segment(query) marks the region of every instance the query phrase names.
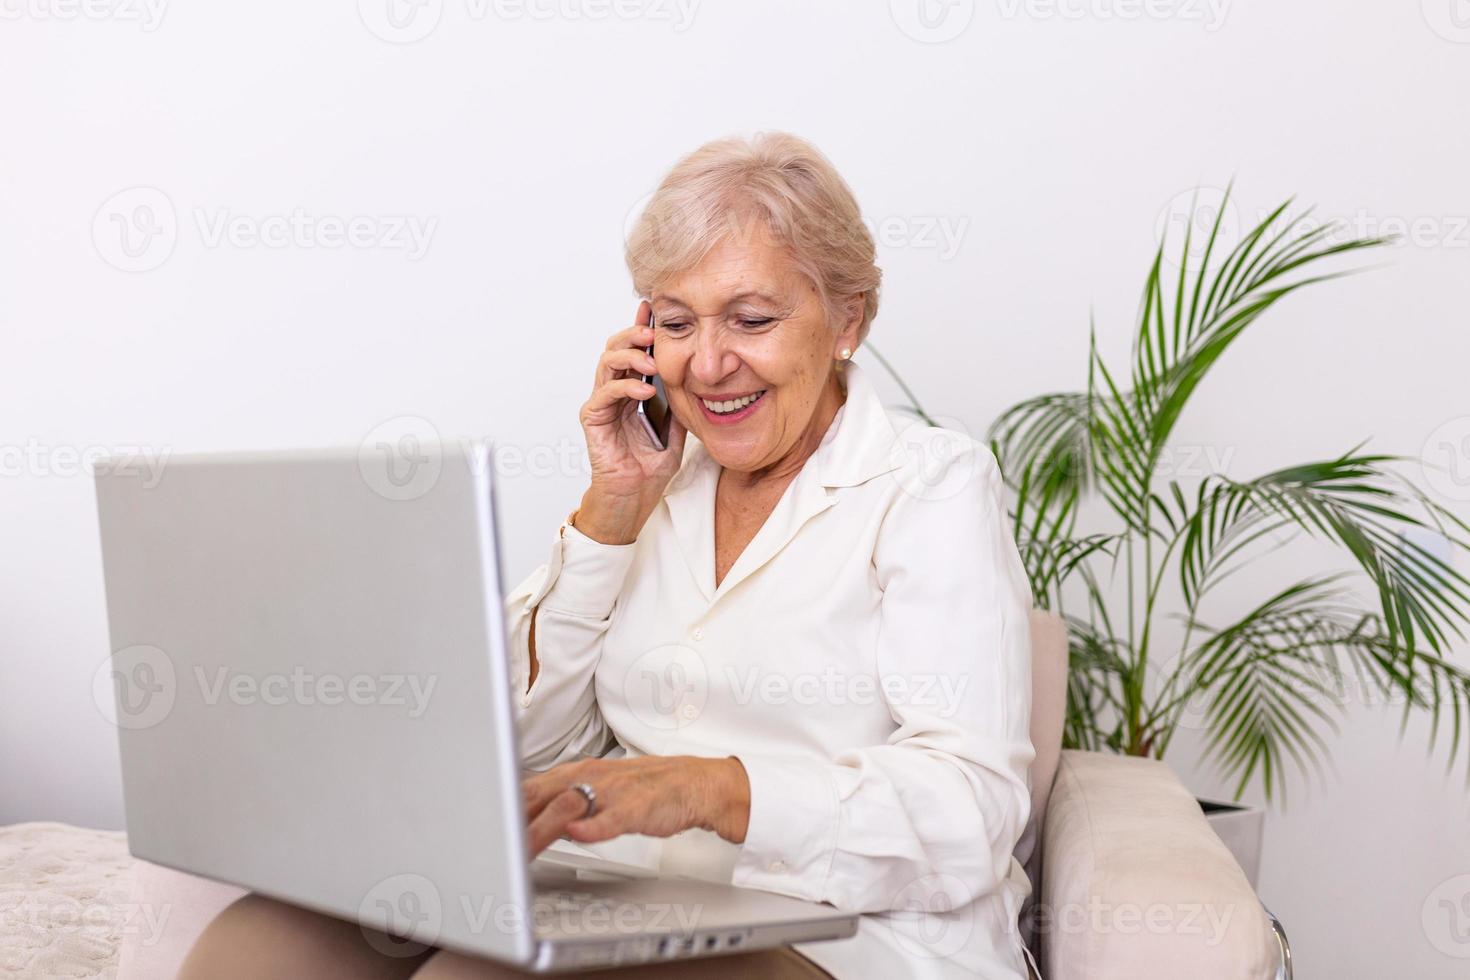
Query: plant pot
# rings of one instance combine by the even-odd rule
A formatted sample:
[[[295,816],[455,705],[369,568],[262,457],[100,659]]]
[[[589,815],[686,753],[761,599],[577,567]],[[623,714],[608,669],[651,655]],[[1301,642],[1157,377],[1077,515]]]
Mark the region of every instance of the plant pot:
[[[1253,890],[1257,887],[1264,819],[1264,809],[1260,807],[1214,800],[1198,799],[1207,821],[1221,839],[1240,865]]]

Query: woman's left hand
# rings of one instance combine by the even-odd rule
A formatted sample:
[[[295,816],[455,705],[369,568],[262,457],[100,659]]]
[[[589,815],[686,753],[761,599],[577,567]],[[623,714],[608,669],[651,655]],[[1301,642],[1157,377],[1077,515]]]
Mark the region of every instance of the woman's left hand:
[[[523,782],[532,857],[562,836],[584,843],[607,840],[630,832],[663,838],[697,826],[712,831],[734,843],[743,843],[749,816],[749,783],[743,766],[736,757],[718,758],[649,756],[629,759],[589,759],[559,765],[543,773],[530,774]],[[587,815],[587,797],[571,787],[582,782],[592,787],[598,800],[595,814]]]

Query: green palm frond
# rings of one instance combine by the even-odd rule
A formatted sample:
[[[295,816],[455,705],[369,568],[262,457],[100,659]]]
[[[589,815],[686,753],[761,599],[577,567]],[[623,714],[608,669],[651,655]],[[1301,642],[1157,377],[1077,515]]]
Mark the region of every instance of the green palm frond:
[[[1055,393],[1029,399],[1009,408],[990,428],[987,436],[998,457],[1009,462],[1009,480],[1014,487],[1025,481],[1028,490],[1041,494],[1048,503],[1065,504],[1092,488],[1094,482],[1088,401],[1085,395],[1074,393]]]
[[[1164,689],[1206,695],[1207,750],[1224,772],[1237,776],[1237,796],[1259,772],[1267,797],[1285,790],[1288,757],[1300,773],[1319,772],[1327,750],[1323,729],[1337,730],[1334,717],[1351,699],[1391,701],[1402,695],[1405,706],[1447,711],[1453,719],[1451,764],[1463,731],[1470,689],[1470,673],[1435,654],[1422,655],[1416,672],[1406,671],[1404,651],[1387,638],[1378,614],[1362,612],[1338,575],[1310,578],[1285,588],[1232,624],[1216,631],[1202,626],[1211,637],[1182,661]],[[1165,704],[1152,721],[1162,732],[1173,731],[1167,715],[1179,707]]]
[[[1115,376],[1097,350],[1095,328],[1089,346],[1087,391],[1080,393],[1057,393],[1020,403],[1001,415],[988,432],[1011,473],[1050,495],[1043,506],[1070,506],[1074,497],[1099,484],[1112,508],[1133,530],[1148,534],[1150,501],[1159,458],[1192,394],[1231,344],[1264,313],[1301,288],[1334,278],[1342,273],[1292,277],[1294,273],[1330,257],[1384,244],[1384,239],[1364,238],[1329,244],[1330,224],[1301,231],[1310,212],[1287,216],[1290,201],[1279,206],[1235,245],[1218,268],[1211,267],[1229,201],[1228,190],[1210,230],[1201,271],[1191,280],[1188,263],[1182,262],[1171,294],[1164,274],[1165,248],[1162,243],[1155,252],[1142,296],[1129,387]],[[1192,230],[1186,234],[1182,252],[1189,254]]]
[[[1291,525],[1342,546],[1376,587],[1389,644],[1402,645],[1410,660],[1422,648],[1442,654],[1453,638],[1464,639],[1470,600],[1470,580],[1403,534],[1405,528],[1432,530],[1460,549],[1470,545],[1459,532],[1470,531],[1464,522],[1399,479],[1386,465],[1403,460],[1380,454],[1356,454],[1355,449],[1336,458],[1282,469],[1250,481],[1237,481],[1216,475],[1200,483],[1193,514],[1184,527],[1180,552],[1180,581],[1187,605],[1194,607],[1210,572],[1262,534]],[[1410,512],[1415,505],[1426,512],[1427,520]]]
[[[1329,244],[1330,224],[1302,231],[1309,212],[1287,217],[1290,201],[1282,204],[1243,237],[1213,274],[1210,265],[1230,199],[1228,189],[1211,227],[1202,269],[1191,285],[1187,262],[1181,261],[1171,300],[1163,273],[1164,245],[1156,251],[1141,301],[1132,368],[1132,391],[1121,393],[1092,345],[1092,366],[1107,385],[1117,419],[1109,418],[1107,448],[1120,457],[1119,478],[1108,483],[1114,508],[1138,530],[1147,530],[1147,503],[1160,456],[1191,396],[1217,361],[1248,327],[1283,299],[1306,286],[1336,278],[1341,272],[1309,276],[1292,275],[1327,258],[1385,244],[1382,238],[1362,238]],[[1192,242],[1192,225],[1184,238],[1182,253],[1188,256]]]
[[[1030,577],[1032,593],[1036,607],[1061,612],[1060,587],[1082,563],[1097,553],[1113,553],[1124,538],[1117,534],[1095,534],[1073,537],[1057,533],[1046,533],[1033,537],[1017,537],[1018,549]]]
[[[1119,680],[1126,675],[1131,658],[1109,631],[1096,629],[1089,621],[1074,617],[1067,617],[1069,644],[1069,663],[1067,709],[1064,727],[1064,745],[1095,751],[1103,750],[1122,751],[1126,737],[1120,721],[1125,708],[1118,695]],[[1109,725],[1103,722],[1108,718],[1114,719]]]
[[[1347,685],[1430,715],[1432,747],[1446,718],[1453,722],[1451,765],[1464,735],[1470,676],[1450,655],[1470,624],[1470,581],[1423,541],[1436,536],[1449,552],[1470,552],[1470,528],[1394,471],[1404,459],[1353,449],[1335,458],[1288,467],[1246,481],[1208,473],[1196,483],[1160,482],[1160,462],[1195,391],[1243,333],[1296,291],[1346,274],[1328,262],[1385,243],[1385,239],[1340,237],[1334,224],[1307,225],[1309,214],[1284,201],[1233,242],[1227,241],[1228,189],[1205,235],[1200,261],[1192,263],[1195,223],[1188,223],[1177,268],[1170,273],[1163,242],[1154,252],[1144,283],[1128,366],[1116,371],[1099,352],[1096,325],[1090,327],[1084,388],[1026,399],[1003,412],[986,432],[1015,500],[1010,519],[1037,605],[1062,613],[1071,639],[1065,745],[1163,757],[1190,704],[1203,704],[1207,754],[1242,790],[1258,779],[1269,795],[1284,791],[1289,772],[1320,772]],[[1302,536],[1326,542],[1342,552],[1348,572],[1311,578],[1279,591],[1225,627],[1210,627],[1200,611],[1221,583]],[[1165,646],[1156,629],[1166,580],[1181,586],[1183,636]],[[1122,527],[1115,531],[1083,529],[1080,511],[1099,496]],[[1376,601],[1365,602],[1351,591],[1348,575],[1369,587]],[[899,378],[917,416],[930,419]],[[1071,610],[1063,606],[1080,590],[1083,601]]]

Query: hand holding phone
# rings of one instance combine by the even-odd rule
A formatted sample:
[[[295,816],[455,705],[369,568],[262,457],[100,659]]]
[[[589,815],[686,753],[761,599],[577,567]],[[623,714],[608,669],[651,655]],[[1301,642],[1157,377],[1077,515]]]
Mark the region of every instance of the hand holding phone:
[[[587,442],[591,480],[576,516],[576,529],[604,543],[631,543],[658,504],[667,485],[681,465],[686,432],[673,413],[651,355],[655,327],[651,304],[644,300],[632,325],[612,334],[599,360],[592,392],[578,414]]]

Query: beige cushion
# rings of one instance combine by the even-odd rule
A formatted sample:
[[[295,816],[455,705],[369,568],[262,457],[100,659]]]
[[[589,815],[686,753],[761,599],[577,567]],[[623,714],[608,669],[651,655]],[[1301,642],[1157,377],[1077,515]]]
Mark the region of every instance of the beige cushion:
[[[1272,976],[1278,953],[1266,915],[1240,867],[1206,821],[1196,800],[1162,761],[1064,750],[1048,806],[1041,845],[1045,855],[1039,912],[1043,973],[1049,980],[1136,980],[1140,977],[1188,977],[1192,980],[1236,980]]]
[[[1031,871],[1036,855],[1036,845],[1061,752],[1067,693],[1068,639],[1064,621],[1056,614],[1040,609],[1031,609],[1029,617],[1032,657],[1032,695],[1030,734],[1035,750],[1035,758],[1031,767],[1031,813],[1026,830],[1016,850],[1017,858]]]
[[[1055,613],[1033,608],[1029,617],[1032,657],[1032,704],[1029,730],[1036,754],[1030,770],[1031,814],[1015,852],[1032,885],[1032,893],[1023,909],[1020,926],[1023,940],[1035,949],[1032,908],[1037,901],[1041,876],[1042,852],[1038,845],[1061,749],[1067,696],[1068,640],[1064,621]]]

